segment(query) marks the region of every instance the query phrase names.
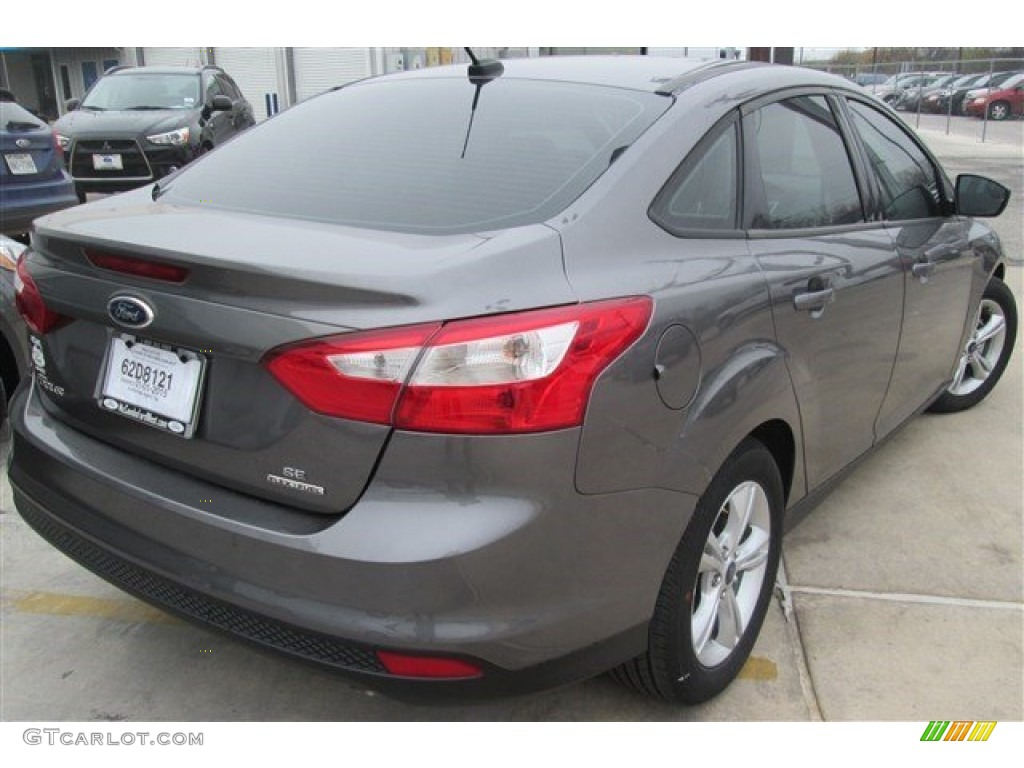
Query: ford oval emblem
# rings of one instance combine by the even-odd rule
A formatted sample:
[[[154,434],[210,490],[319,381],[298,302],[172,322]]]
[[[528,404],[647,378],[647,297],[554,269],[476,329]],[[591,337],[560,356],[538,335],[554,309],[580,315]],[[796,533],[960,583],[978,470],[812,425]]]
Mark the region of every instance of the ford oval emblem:
[[[32,142],[30,140],[22,138],[23,139],[17,139],[15,143],[17,147],[22,149],[30,147]]]
[[[109,316],[117,323],[123,326],[134,329],[141,329],[151,325],[155,315],[154,310],[147,304],[141,300],[130,296],[116,296],[109,301],[107,307]]]

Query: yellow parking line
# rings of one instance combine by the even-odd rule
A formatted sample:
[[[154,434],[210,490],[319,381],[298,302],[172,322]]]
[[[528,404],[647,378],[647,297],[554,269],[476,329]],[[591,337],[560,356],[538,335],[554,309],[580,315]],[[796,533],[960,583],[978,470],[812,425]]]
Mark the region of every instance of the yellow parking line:
[[[738,679],[752,680],[757,681],[775,681],[778,677],[778,668],[776,663],[766,658],[751,656],[747,661],[739,673]]]
[[[71,616],[76,615],[110,619],[134,623],[182,623],[177,618],[137,601],[125,599],[112,599],[36,591],[22,593],[14,599],[12,606],[15,611],[24,613]]]

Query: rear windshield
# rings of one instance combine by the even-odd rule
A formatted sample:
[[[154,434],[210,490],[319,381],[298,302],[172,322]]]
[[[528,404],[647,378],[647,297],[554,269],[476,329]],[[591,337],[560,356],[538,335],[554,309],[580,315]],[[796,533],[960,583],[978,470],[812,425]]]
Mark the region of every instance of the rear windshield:
[[[87,95],[82,103],[82,108],[96,110],[195,109],[199,102],[199,75],[192,73],[122,73],[101,78]]]
[[[15,102],[0,102],[0,131],[16,132],[37,129],[45,127],[45,123]]]
[[[368,81],[317,97],[290,109],[228,143],[172,180],[162,200],[392,231],[447,234],[487,230],[540,222],[557,214],[581,194],[671,103],[669,98],[648,93],[583,85],[499,78],[478,88],[462,77],[413,80]]]

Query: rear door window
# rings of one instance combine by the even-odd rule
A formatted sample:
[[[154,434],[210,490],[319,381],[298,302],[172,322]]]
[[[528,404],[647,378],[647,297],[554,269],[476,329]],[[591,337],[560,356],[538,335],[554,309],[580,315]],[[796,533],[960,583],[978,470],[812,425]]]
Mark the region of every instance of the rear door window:
[[[802,96],[769,104],[744,117],[753,167],[747,175],[753,212],[752,229],[790,229],[839,226],[864,221],[863,207],[847,150],[836,120],[824,96]]]

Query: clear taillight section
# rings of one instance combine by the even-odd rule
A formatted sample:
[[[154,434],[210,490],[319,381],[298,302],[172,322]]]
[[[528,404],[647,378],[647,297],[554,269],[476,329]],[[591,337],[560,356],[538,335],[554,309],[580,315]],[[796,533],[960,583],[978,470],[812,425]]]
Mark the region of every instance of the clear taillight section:
[[[350,334],[281,350],[268,359],[269,370],[310,409],[329,415],[389,425],[412,431],[487,434],[547,431],[581,424],[595,379],[645,331],[653,308],[650,298],[634,297],[460,321]]]

